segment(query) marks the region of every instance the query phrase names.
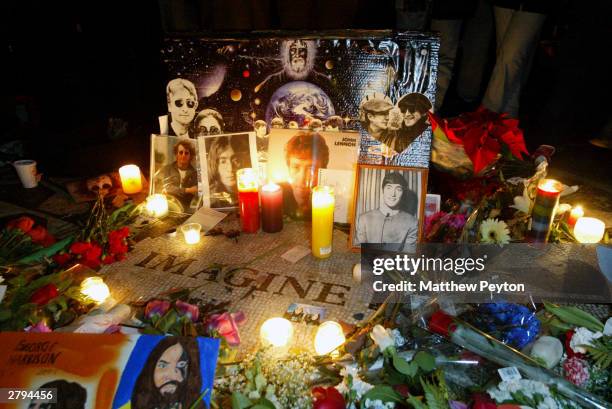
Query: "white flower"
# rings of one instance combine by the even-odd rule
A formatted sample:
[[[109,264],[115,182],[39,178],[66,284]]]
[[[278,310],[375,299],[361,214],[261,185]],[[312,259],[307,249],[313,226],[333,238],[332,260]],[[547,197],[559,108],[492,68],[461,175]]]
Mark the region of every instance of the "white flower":
[[[386,403],[380,400],[374,400],[366,399],[366,401],[364,407],[367,409],[392,409],[395,407],[395,403],[391,402],[386,402]]]
[[[563,346],[557,338],[549,336],[542,336],[535,342],[531,350],[530,355],[535,358],[539,358],[544,361],[546,367],[550,369],[557,365],[560,361],[563,354]]]
[[[252,400],[256,400],[260,398],[261,396],[259,392],[255,390],[250,392],[249,391],[248,398]]]
[[[522,196],[515,196],[513,200],[514,201],[514,205],[509,206],[518,210],[523,213],[528,214],[531,208],[531,200],[528,194],[528,192],[527,188],[524,188]]]
[[[401,335],[401,332],[397,329],[393,329],[391,332],[392,335],[394,340],[395,346],[398,347],[398,348],[403,346],[406,342],[405,338]]]
[[[599,332],[592,333],[589,329],[582,327],[578,327],[575,331],[570,341],[570,346],[573,351],[579,353],[585,353],[587,352],[585,348],[580,345],[591,345],[592,340],[599,338],[603,336],[603,333]]]
[[[610,336],[612,336],[612,317],[608,318],[605,324],[603,332],[603,335]]]
[[[352,378],[352,390],[356,392],[357,399],[361,398],[364,394],[374,387],[374,386],[362,380],[359,376],[357,364],[353,363],[345,366],[340,373],[343,377],[343,381],[334,387],[342,394],[348,394],[351,390],[348,386],[348,377],[351,376]]]
[[[509,243],[510,239],[509,231],[507,226],[505,222],[494,219],[488,218],[482,222],[480,228],[481,238],[481,242],[491,244],[505,244]]]
[[[395,345],[395,341],[391,331],[387,330],[381,325],[376,325],[370,334],[370,336],[375,343],[376,343],[382,353],[384,351],[389,347],[393,347]]]
[[[549,387],[542,382],[523,379],[515,379],[510,381],[503,381],[496,387],[491,388],[486,392],[498,403],[514,400],[513,393],[520,392],[529,398],[533,398],[536,394],[543,398],[534,409],[550,409],[573,408],[579,408],[570,401],[564,400],[562,405],[552,396]]]

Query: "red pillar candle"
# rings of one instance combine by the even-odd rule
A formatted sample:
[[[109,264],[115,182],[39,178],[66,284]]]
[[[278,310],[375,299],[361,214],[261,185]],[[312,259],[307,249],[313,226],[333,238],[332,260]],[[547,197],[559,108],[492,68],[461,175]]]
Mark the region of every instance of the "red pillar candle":
[[[532,212],[531,229],[529,233],[529,238],[531,242],[535,242],[544,243],[548,242],[548,237],[558,204],[562,186],[560,182],[550,179],[543,179],[538,185],[535,201]]]
[[[569,216],[568,217],[568,225],[573,228],[575,225],[578,219],[584,216],[584,211],[582,207],[583,206],[578,205],[573,208],[570,212]]]
[[[242,229],[243,233],[256,233],[259,229],[260,225],[259,204],[258,181],[257,173],[251,168],[245,168],[237,171],[237,178],[238,196]]]
[[[262,223],[262,228],[264,232],[272,233],[279,232],[283,227],[283,195],[281,187],[274,183],[268,183],[261,188]]]

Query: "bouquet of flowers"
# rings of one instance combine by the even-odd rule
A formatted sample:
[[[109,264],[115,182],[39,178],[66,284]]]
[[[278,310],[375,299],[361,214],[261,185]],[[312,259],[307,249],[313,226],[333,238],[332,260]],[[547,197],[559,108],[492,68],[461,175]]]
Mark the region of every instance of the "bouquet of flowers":
[[[43,257],[49,257],[66,245],[68,241],[62,241],[57,243],[55,238],[43,225],[39,224],[32,218],[28,216],[22,216],[6,223],[0,234],[0,265],[23,264],[39,260]]]

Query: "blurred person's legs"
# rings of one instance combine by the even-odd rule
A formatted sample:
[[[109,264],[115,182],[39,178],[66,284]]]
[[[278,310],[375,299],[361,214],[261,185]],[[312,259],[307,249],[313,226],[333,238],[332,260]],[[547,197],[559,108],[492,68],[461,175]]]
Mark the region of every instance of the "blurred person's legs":
[[[440,32],[440,43],[438,69],[437,86],[435,108],[437,112],[442,105],[452,77],[453,69],[460,38],[462,25],[462,20],[440,19],[432,19],[431,24],[431,30]]]
[[[465,22],[462,41],[462,55],[457,76],[457,93],[460,98],[468,102],[473,102],[479,99],[490,44],[493,31],[493,13],[491,4],[485,0],[479,0],[474,15]]]
[[[494,7],[494,13],[496,28],[497,50],[496,62],[485,94],[482,103],[487,108],[496,112],[507,112],[511,117],[518,118],[520,91],[529,67],[529,62],[541,29],[546,17],[542,14],[520,11],[498,7]]]

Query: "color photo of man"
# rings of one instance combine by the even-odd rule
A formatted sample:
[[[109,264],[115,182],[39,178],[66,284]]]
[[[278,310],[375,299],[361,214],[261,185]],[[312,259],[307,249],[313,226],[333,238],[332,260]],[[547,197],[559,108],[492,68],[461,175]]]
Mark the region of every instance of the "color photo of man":
[[[137,379],[132,393],[131,404],[131,409],[188,409],[200,397],[201,377],[197,339],[182,337],[164,337],[151,352],[141,372]]]
[[[316,186],[318,181],[318,172],[320,168],[326,168],[329,161],[329,149],[324,138],[316,132],[300,131],[293,136],[287,143],[285,147],[285,158],[288,169],[289,179],[289,183],[282,183],[285,213],[295,218],[310,218],[311,208],[310,195],[312,187]]]
[[[191,162],[195,157],[195,149],[191,141],[187,140],[180,140],[174,145],[173,152],[175,157],[175,161],[165,166],[159,171],[158,176],[157,186],[163,186],[163,192],[176,198],[183,207],[183,211],[187,212],[191,207],[191,202],[198,192],[197,172]]]

